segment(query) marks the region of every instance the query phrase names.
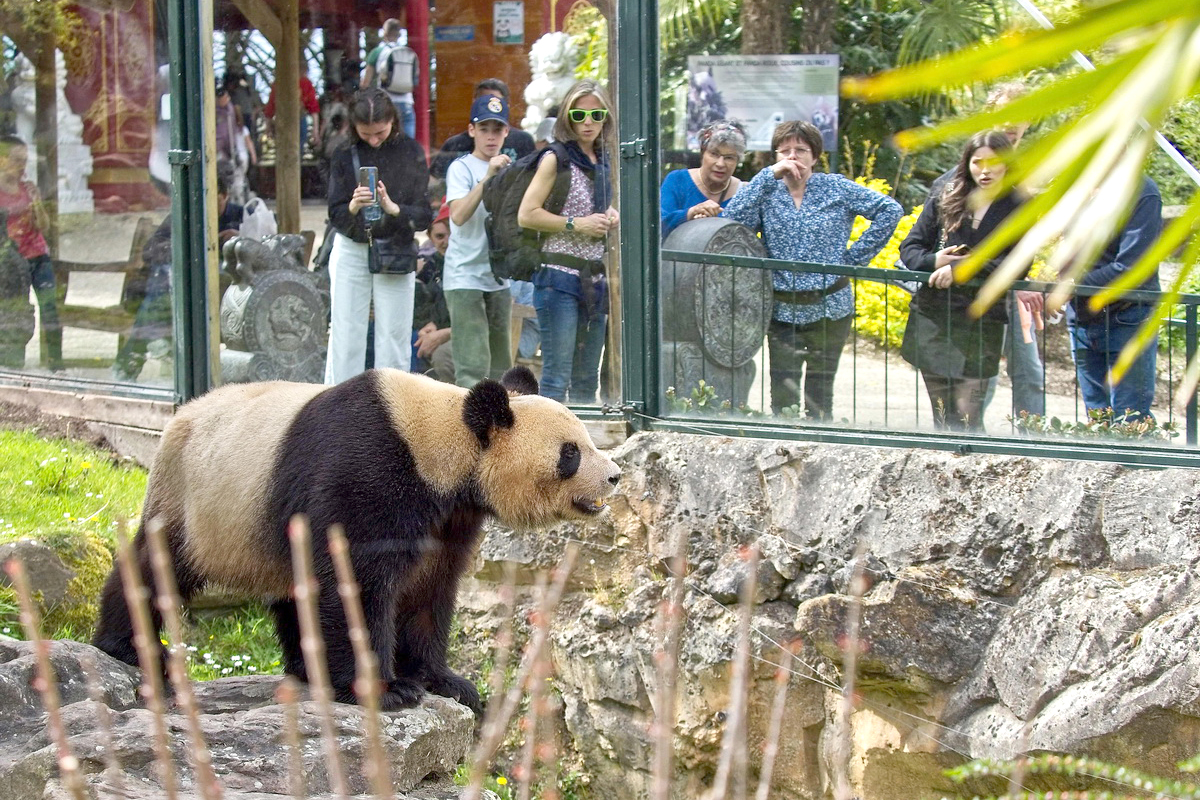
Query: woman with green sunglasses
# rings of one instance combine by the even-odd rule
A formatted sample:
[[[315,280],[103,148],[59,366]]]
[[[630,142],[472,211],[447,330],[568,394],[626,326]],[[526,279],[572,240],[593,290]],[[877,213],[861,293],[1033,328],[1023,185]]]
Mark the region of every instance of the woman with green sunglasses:
[[[619,220],[613,201],[610,148],[615,127],[608,95],[596,80],[580,80],[565,95],[552,133],[557,146],[543,150],[537,169],[520,206],[517,220],[523,227],[543,232],[542,265],[534,274],[534,306],[537,311],[543,360],[540,394],[564,402],[595,403],[608,314],[608,292],[605,263],[607,237],[614,233]],[[560,171],[569,171],[570,179],[565,203],[555,211],[546,207]],[[560,164],[560,154],[565,157],[566,164]]]

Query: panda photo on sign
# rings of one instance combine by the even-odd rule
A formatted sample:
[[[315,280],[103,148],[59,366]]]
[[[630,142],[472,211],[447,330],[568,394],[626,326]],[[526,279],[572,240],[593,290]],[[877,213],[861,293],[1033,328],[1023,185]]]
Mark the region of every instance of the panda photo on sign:
[[[459,580],[473,554],[484,521],[490,517],[509,527],[534,528],[565,520],[587,520],[603,512],[621,474],[615,462],[597,450],[580,420],[561,403],[537,396],[538,382],[526,367],[516,367],[498,382],[485,379],[469,390],[393,369],[371,370],[334,386],[280,382],[225,385],[183,406],[166,429],[151,470],[141,523],[133,544],[143,582],[154,585],[145,526],[162,523],[182,600],[185,604],[209,583],[264,599],[274,616],[286,673],[308,680],[301,650],[287,527],[294,515],[305,515],[311,525],[314,569],[319,585],[318,611],[335,700],[354,703],[355,660],[325,534],[335,523],[345,530],[370,639],[386,687],[379,701],[384,711],[418,704],[426,691],[458,700],[478,713],[482,706],[474,683],[448,669],[446,651]],[[137,665],[133,627],[124,597],[120,572],[115,567],[103,590],[94,645],[116,658]],[[153,623],[161,629],[161,615],[152,607]]]

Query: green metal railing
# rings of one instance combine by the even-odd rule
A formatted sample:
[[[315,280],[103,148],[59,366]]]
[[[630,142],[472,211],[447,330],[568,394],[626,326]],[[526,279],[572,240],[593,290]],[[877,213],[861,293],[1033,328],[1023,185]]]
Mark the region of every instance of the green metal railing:
[[[729,415],[717,416],[640,412],[627,407],[626,414],[640,418],[640,427],[735,435],[889,446],[912,446],[968,452],[1004,453],[1106,461],[1143,466],[1200,466],[1200,452],[1197,448],[1197,399],[1192,396],[1183,410],[1184,437],[1174,442],[1116,441],[1093,440],[1076,441],[1066,438],[1031,436],[1013,431],[1006,433],[985,433],[860,427],[855,425],[818,423],[769,416],[739,419]],[[922,279],[925,275],[898,270],[840,265],[807,264],[764,258],[663,250],[658,265],[672,262],[758,269],[781,269],[847,276],[858,281],[872,281],[889,284]],[[1183,310],[1183,319],[1169,322],[1184,332],[1185,358],[1190,360],[1197,350],[1197,308],[1200,304],[1200,295],[1181,295],[1176,302]],[[1127,299],[1150,303],[1160,300],[1160,292],[1137,291],[1128,293]],[[1046,283],[1021,281],[1012,288],[1046,292],[1051,288]],[[644,354],[653,364],[651,368],[657,375],[662,355],[657,346]],[[1168,361],[1169,392],[1175,389],[1175,375],[1184,372]],[[1077,294],[1095,294],[1098,288],[1078,287]],[[848,342],[846,358],[854,359],[854,346]],[[844,357],[842,369],[854,369],[853,362],[846,366]],[[918,403],[928,403],[921,391]],[[1178,356],[1168,348],[1167,359]],[[1168,406],[1168,417],[1174,413]]]

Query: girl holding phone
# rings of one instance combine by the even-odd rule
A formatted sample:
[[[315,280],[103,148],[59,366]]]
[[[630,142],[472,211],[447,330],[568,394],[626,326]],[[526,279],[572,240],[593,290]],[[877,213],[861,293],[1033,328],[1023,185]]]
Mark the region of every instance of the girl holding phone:
[[[1005,323],[1008,317],[1003,303],[992,306],[980,319],[972,318],[967,312],[978,288],[955,286],[954,267],[1021,205],[1022,199],[1015,191],[994,198],[987,191],[1001,183],[1013,145],[1001,131],[990,131],[976,134],[967,143],[953,178],[947,183],[941,196],[925,205],[918,220],[900,246],[901,261],[912,270],[929,273],[927,281],[913,298],[901,350],[902,357],[921,372],[931,403],[936,427],[945,429],[983,430],[982,418],[989,379],[998,374]],[[1006,252],[989,261],[979,273],[985,279],[1005,257]]]
[[[414,233],[428,228],[433,214],[427,199],[428,170],[422,145],[401,133],[397,113],[387,93],[376,87],[357,92],[349,106],[350,141],[331,155],[328,205],[334,240],[329,260],[331,312],[325,383],[335,384],[366,370],[367,330],[373,304],[375,366],[410,370],[412,323],[415,283],[415,274],[372,274],[368,268],[368,231],[375,240],[387,239],[400,248],[411,247],[415,254]],[[377,179],[371,186],[372,171]]]

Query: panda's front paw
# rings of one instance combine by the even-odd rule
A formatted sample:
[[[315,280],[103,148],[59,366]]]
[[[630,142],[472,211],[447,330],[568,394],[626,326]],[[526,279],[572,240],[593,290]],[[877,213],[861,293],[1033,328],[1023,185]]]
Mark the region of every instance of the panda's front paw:
[[[386,691],[380,696],[380,710],[389,711],[416,706],[420,703],[423,698],[425,691],[424,687],[414,680],[409,678],[398,678],[388,682]]]
[[[477,717],[482,715],[483,707],[479,694],[473,682],[450,671],[445,671],[432,676],[426,683],[426,687],[431,693],[456,700],[471,709]]]
[[[357,697],[352,687],[340,687],[332,686],[333,698],[335,702],[353,705],[358,703]]]

